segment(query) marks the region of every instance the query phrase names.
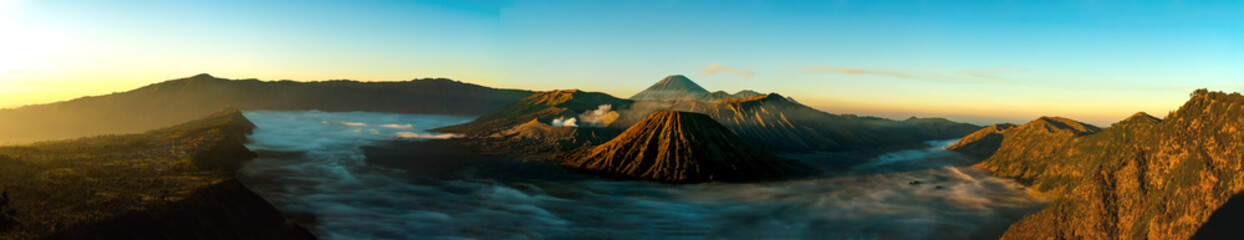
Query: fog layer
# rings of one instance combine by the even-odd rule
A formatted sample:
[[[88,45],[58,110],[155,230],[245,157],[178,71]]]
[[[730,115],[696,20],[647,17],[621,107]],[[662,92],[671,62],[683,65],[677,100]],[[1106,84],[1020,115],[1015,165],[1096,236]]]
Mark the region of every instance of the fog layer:
[[[258,125],[249,147],[262,155],[245,166],[242,179],[288,215],[300,217],[319,236],[328,239],[391,238],[493,239],[498,238],[614,238],[631,239],[710,238],[745,239],[767,237],[789,238],[976,239],[996,238],[1011,223],[1045,205],[1044,201],[1025,194],[1022,186],[1010,180],[990,176],[985,170],[963,167],[971,161],[941,148],[947,141],[933,142],[926,148],[896,151],[818,179],[776,183],[671,185],[636,181],[612,181],[587,178],[564,180],[447,177],[441,180],[415,182],[411,172],[368,164],[362,146],[394,146],[385,142],[452,137],[422,131],[436,127],[466,122],[468,118],[427,115],[360,113],[249,112],[245,115]],[[831,161],[810,156],[806,161]],[[411,159],[424,157],[412,153]]]

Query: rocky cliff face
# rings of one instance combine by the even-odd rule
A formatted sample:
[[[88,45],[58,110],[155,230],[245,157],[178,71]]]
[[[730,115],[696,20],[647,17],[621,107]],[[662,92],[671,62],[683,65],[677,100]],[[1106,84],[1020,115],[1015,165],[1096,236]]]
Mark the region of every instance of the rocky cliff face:
[[[678,183],[720,181],[757,181],[782,179],[799,171],[793,162],[776,158],[771,154],[749,144],[706,115],[684,112],[661,111],[653,113],[612,140],[601,145],[570,154],[562,164],[565,166],[611,177],[616,177]]]
[[[229,109],[183,124],[140,134],[96,137],[67,141],[42,143],[28,146],[0,148],[0,187],[8,192],[18,225],[0,233],[0,238],[103,239],[315,239],[310,233],[296,225],[288,223],[274,207],[234,179],[234,173],[241,163],[256,156],[243,146],[247,134],[255,127],[236,110]]]
[[[1224,206],[1230,198],[1244,191],[1244,113],[1244,96],[1202,90],[1193,93],[1190,100],[1162,121],[1145,114],[1138,114],[1097,133],[1082,131],[1088,129],[1058,130],[1040,142],[1006,139],[996,154],[977,166],[997,171],[997,175],[1025,178],[1042,190],[1053,194],[1056,199],[1046,208],[1012,225],[1005,235],[1004,239],[1188,239],[1210,219],[1211,213]]]

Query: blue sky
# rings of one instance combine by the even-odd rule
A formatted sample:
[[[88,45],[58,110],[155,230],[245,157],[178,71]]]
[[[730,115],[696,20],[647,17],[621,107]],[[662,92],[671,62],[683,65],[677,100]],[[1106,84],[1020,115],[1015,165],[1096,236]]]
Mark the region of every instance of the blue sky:
[[[541,90],[577,88],[627,97],[669,74],[684,74],[711,90],[778,92],[825,111],[900,118],[908,116],[941,116],[974,123],[1023,122],[1044,115],[1058,115],[1104,125],[1141,110],[1160,116],[1182,104],[1194,88],[1244,92],[1244,33],[1244,2],[1202,3],[1178,1],[1132,1],[1121,3],[1086,1],[979,2],[969,1],[503,1],[112,1],[0,0],[0,30],[19,37],[0,40],[0,50],[11,53],[0,57],[0,106],[10,107],[127,90],[155,82],[206,72],[219,77],[305,80],[350,79],[376,81],[440,76],[492,86]]]

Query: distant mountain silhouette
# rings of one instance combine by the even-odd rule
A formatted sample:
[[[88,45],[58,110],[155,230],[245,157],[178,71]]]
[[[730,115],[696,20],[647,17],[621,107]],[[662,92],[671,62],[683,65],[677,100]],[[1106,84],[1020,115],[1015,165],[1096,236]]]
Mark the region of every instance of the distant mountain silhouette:
[[[1244,123],[1244,96],[1200,89],[1191,94],[1191,99],[1164,119],[1158,119],[1141,112],[1100,131],[1063,121],[1037,120],[1009,131],[1018,131],[1004,139],[996,153],[976,166],[995,171],[996,175],[1018,178],[1031,183],[1035,189],[1055,197],[1054,201],[1044,209],[1012,225],[1003,238],[1008,239],[1190,239],[1201,227],[1205,238],[1222,232],[1221,221],[1229,223],[1239,218],[1212,215],[1217,208],[1228,213],[1239,206],[1228,206],[1230,198],[1244,191]],[[1212,222],[1217,225],[1202,227]]]
[[[0,147],[0,189],[5,189],[12,203],[17,225],[10,231],[0,231],[0,239],[191,239],[214,238],[245,239],[315,239],[308,231],[288,222],[274,207],[244,186],[233,177],[244,162],[256,156],[243,145],[247,136],[255,126],[235,109],[225,109],[189,122],[138,134],[105,136],[42,143],[18,147]]]
[[[315,82],[236,80],[221,79],[204,74],[191,77],[167,81],[124,92],[100,96],[78,98],[70,101],[0,110],[0,144],[12,144],[109,134],[135,133],[184,122],[227,106],[232,106],[242,110],[310,110],[333,111],[365,111],[406,113],[464,115],[478,115],[493,111],[504,105],[530,95],[529,91],[495,89],[446,79],[428,79],[397,82],[362,82],[342,80]]]
[[[612,177],[616,177],[678,183],[720,181],[738,182],[782,179],[788,174],[794,174],[798,169],[794,163],[779,159],[768,153],[747,143],[711,118],[703,114],[683,112],[659,111],[651,114],[609,142],[570,154],[562,164],[569,167]]]

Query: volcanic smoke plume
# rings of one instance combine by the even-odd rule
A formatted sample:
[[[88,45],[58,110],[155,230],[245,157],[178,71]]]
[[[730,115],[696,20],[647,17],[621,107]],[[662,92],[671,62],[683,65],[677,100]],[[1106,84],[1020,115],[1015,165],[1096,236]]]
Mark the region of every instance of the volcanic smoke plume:
[[[576,118],[571,117],[571,118],[560,117],[555,119],[554,119],[551,124],[553,126],[577,127],[577,122]]]

